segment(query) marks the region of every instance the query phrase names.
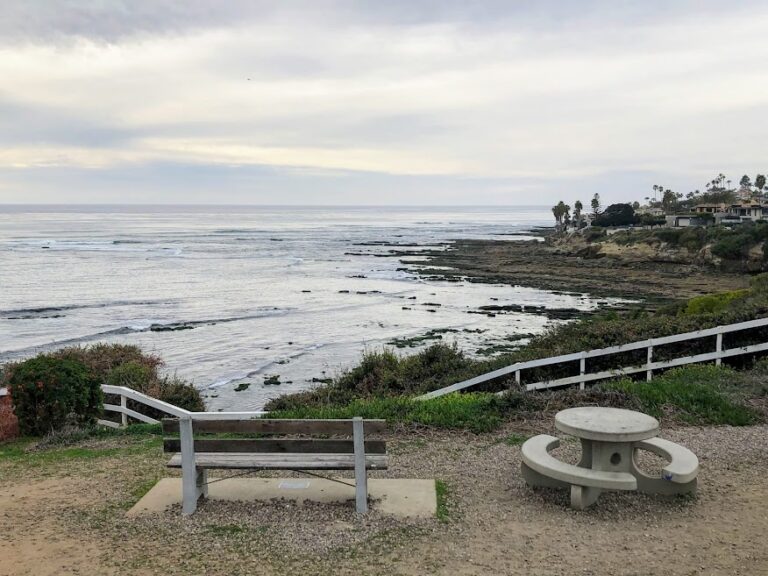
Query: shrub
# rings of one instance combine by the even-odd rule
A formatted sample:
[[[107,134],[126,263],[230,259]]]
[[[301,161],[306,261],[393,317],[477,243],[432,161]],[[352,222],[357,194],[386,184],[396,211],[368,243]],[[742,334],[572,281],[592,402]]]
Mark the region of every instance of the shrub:
[[[494,369],[493,361],[479,361],[467,357],[455,346],[438,343],[412,355],[402,357],[387,349],[379,351],[366,351],[358,365],[342,374],[331,383],[311,391],[281,397],[271,400],[264,409],[271,411],[298,408],[304,405],[343,405],[354,399],[402,395],[414,395],[445,386]]]
[[[160,377],[155,366],[148,362],[139,362],[132,360],[116,366],[107,373],[106,383],[111,385],[128,387],[152,397],[190,411],[205,411],[205,406],[198,389],[176,376],[170,377]],[[129,408],[133,409],[152,417],[161,418],[166,414],[129,400]]]
[[[611,204],[594,220],[595,225],[607,227],[612,226],[622,226],[635,224],[637,220],[632,205],[628,203]]]
[[[586,242],[591,242],[599,240],[607,237],[607,233],[602,227],[598,226],[591,226],[583,231],[583,237]]]
[[[42,435],[70,424],[77,426],[92,426],[102,411],[102,394],[99,381],[91,375],[87,367],[81,362],[41,355],[14,366],[7,383],[13,400],[15,414],[18,418],[21,433],[27,435]]]
[[[86,365],[90,373],[102,382],[109,382],[110,374],[114,369],[121,368],[127,364],[132,365],[128,370],[134,371],[134,383],[140,381],[139,375],[135,373],[137,364],[146,370],[145,374],[150,378],[155,377],[159,368],[164,364],[161,358],[155,355],[145,354],[138,346],[130,345],[98,343],[87,347],[73,346],[62,348],[52,353],[53,357],[76,360]],[[120,384],[128,386],[131,384]]]
[[[688,315],[709,314],[724,312],[727,309],[732,301],[737,299],[742,298],[748,294],[748,290],[737,290],[723,293],[706,295],[690,299],[681,313]]]
[[[143,353],[138,346],[102,343],[86,347],[66,347],[53,352],[45,357],[73,362],[85,367],[89,375],[99,383],[128,387],[152,397],[191,411],[205,411],[204,401],[198,390],[191,384],[176,376],[160,376],[159,369],[164,363],[158,356]],[[128,407],[151,417],[160,418],[165,414],[133,401],[128,401]],[[10,363],[3,366],[2,386],[7,385],[20,364]]]

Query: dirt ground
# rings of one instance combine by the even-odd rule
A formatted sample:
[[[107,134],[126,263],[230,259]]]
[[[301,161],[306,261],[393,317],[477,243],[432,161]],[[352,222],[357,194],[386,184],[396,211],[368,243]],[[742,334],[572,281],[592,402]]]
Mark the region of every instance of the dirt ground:
[[[352,504],[295,506],[285,502],[224,506],[220,503],[204,504],[191,519],[181,519],[178,509],[143,519],[127,519],[124,512],[158,478],[167,474],[157,440],[119,439],[120,450],[115,450],[115,440],[85,446],[84,453],[61,459],[0,459],[0,576],[147,574],[396,574],[645,575],[751,575],[768,574],[768,549],[764,541],[768,526],[768,426],[665,429],[661,435],[686,445],[699,455],[701,466],[699,492],[695,498],[660,498],[631,493],[605,493],[594,507],[582,513],[569,509],[566,492],[528,489],[519,475],[519,443],[521,436],[551,430],[547,424],[510,425],[491,435],[397,430],[390,439],[391,467],[386,477],[438,478],[449,488],[444,520],[398,522],[374,513],[364,518],[356,517]],[[573,462],[578,456],[578,443],[565,441],[560,456]]]

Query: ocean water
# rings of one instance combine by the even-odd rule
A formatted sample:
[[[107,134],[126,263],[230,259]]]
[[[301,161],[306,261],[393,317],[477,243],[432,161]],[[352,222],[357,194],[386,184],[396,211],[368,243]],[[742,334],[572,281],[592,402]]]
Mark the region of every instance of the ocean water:
[[[443,334],[443,341],[456,342],[471,353],[513,334],[539,333],[556,321],[537,314],[505,314],[494,317],[467,313],[485,304],[518,304],[560,308],[592,309],[607,302],[581,294],[559,294],[531,288],[461,282],[425,281],[410,271],[389,250],[415,251],[430,246],[440,248],[454,238],[492,238],[518,242],[531,227],[552,224],[548,208],[348,208],[218,207],[0,206],[0,364],[64,345],[115,342],[135,344],[166,359],[166,369],[192,381],[202,391],[211,410],[259,409],[271,397],[319,385],[314,380],[332,376],[357,362],[363,349],[381,348],[397,338],[415,337],[431,330],[452,330]],[[264,385],[265,377],[279,375],[281,385]],[[241,382],[251,383],[246,391],[234,392]]]

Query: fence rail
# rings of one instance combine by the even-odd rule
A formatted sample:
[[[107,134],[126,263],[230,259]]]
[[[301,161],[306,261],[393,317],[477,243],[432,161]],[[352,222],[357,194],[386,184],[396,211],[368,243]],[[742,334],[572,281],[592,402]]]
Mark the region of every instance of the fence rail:
[[[424,394],[419,399],[434,398],[496,380],[514,374],[516,383],[520,385],[523,370],[579,361],[579,374],[572,376],[526,384],[525,390],[538,390],[579,384],[581,390],[588,383],[604,379],[644,372],[648,381],[652,380],[654,371],[688,364],[714,361],[719,365],[723,359],[746,354],[768,351],[768,342],[727,349],[723,349],[723,335],[746,330],[768,326],[768,317],[750,321],[691,332],[656,338],[605,348],[516,363],[488,373]],[[716,336],[715,349],[711,352],[661,361],[653,361],[653,347],[680,342]],[[643,349],[647,350],[645,363],[591,373],[587,373],[587,359],[629,352]]]
[[[105,395],[118,396],[120,400],[120,404],[104,403],[104,413],[115,413],[120,415],[120,422],[103,419],[99,420],[99,424],[115,428],[127,427],[130,418],[146,423],[155,424],[159,421],[136,410],[127,407],[130,400],[139,404],[162,412],[166,415],[179,418],[189,418],[193,420],[223,420],[236,419],[245,420],[263,417],[266,412],[262,411],[240,412],[192,412],[151,397],[127,387],[107,385],[102,385],[101,388]]]

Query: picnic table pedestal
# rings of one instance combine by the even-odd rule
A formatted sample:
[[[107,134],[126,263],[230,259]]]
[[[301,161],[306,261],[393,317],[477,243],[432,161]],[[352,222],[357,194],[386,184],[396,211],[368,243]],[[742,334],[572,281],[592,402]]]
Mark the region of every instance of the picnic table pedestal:
[[[659,432],[659,422],[651,416],[633,411],[613,408],[581,407],[560,411],[555,418],[555,426],[560,431],[581,439],[582,455],[578,465],[566,464],[548,453],[559,445],[559,439],[544,434],[530,439],[523,446],[522,473],[528,484],[534,486],[571,488],[571,507],[582,510],[595,502],[603,490],[634,490],[654,494],[676,494],[695,491],[698,461],[695,455],[682,446],[656,437]],[[648,475],[636,465],[636,455],[641,449],[663,456],[669,462],[659,476]]]

